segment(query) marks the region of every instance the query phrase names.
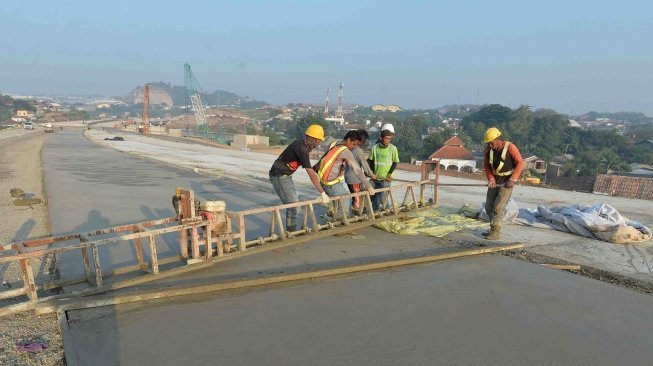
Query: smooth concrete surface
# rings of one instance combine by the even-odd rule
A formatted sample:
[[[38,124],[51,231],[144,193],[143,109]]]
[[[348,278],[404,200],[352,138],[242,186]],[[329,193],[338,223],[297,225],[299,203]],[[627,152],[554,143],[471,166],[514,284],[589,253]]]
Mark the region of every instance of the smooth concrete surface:
[[[268,189],[267,174],[269,167],[276,156],[272,155],[234,150],[219,149],[192,143],[185,143],[183,139],[161,139],[142,135],[126,134],[127,142],[107,142],[102,139],[113,134],[99,130],[87,131],[87,137],[99,144],[137,156],[181,167],[198,169],[207,174],[239,176],[239,182],[248,185],[254,185],[262,189]],[[517,225],[505,225],[502,234],[502,242],[522,242],[528,247],[528,251],[622,275],[645,281],[653,282],[653,239],[642,243],[614,244],[586,238],[562,232]],[[653,228],[653,213],[650,201],[566,191],[527,186],[517,186],[512,195],[519,208],[535,208],[540,205],[549,206],[606,203],[614,207],[624,216]],[[480,207],[485,198],[486,188],[481,186],[444,186],[440,188],[439,205],[449,207],[460,207],[464,204],[469,204],[473,207]],[[315,192],[306,174],[299,172],[294,179],[299,192],[309,197],[315,197]],[[440,183],[482,185],[482,181],[443,176]],[[420,178],[418,172],[398,171],[394,174],[397,179],[414,181]],[[482,239],[479,232],[475,234],[478,239]],[[431,197],[429,189],[426,198]],[[404,199],[396,196],[398,200]]]
[[[199,298],[188,298],[181,302],[154,302],[132,306],[69,312],[69,333],[74,344],[66,347],[67,361],[74,365],[430,365],[653,365],[653,297],[585,278],[496,255],[487,255],[408,268]]]
[[[108,148],[100,147],[84,138],[80,131],[64,131],[51,136],[44,145],[42,157],[52,235],[95,230],[118,225],[174,216],[171,200],[177,186],[194,190],[198,199],[221,199],[226,201],[228,209],[236,211],[280,202],[270,187],[267,191],[260,188],[241,184],[237,186],[229,184],[223,179],[213,179],[198,175],[192,172],[137,158]],[[111,269],[117,265],[136,264],[136,255],[132,245],[100,246],[100,261],[104,272]],[[83,276],[83,264],[80,253],[76,251],[60,255],[62,277]],[[158,257],[161,258],[179,253],[178,234],[172,233],[157,238]],[[246,224],[256,233],[268,223],[261,220],[251,220]],[[146,258],[150,254],[145,248]]]
[[[499,256],[484,256],[416,267],[211,296],[189,297],[181,300],[67,312],[71,341],[65,344],[69,364],[127,365],[158,364],[346,364],[646,364],[653,359],[653,297],[582,277]],[[199,197],[225,199],[232,210],[261,206],[279,202],[271,188],[265,191],[262,178],[257,184],[202,177],[187,171],[141,159],[90,143],[77,131],[52,135],[43,150],[45,176],[53,234],[89,230],[172,215],[170,199],[176,185],[194,189]],[[457,234],[445,239],[400,236],[369,228],[350,234],[221,263],[206,271],[180,277],[180,281],[215,278],[226,279],[318,268],[331,265],[363,262],[377,258],[451,249],[462,245],[457,240],[474,240],[475,234]],[[112,247],[101,253],[102,266],[133,260],[134,253]],[[158,243],[160,250],[177,250],[177,237]],[[80,260],[70,267],[83,271]],[[250,224],[262,228],[269,221]]]

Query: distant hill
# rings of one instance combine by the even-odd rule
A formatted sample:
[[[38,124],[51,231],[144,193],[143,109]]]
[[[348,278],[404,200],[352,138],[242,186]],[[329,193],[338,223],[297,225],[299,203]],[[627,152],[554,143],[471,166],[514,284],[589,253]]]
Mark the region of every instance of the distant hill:
[[[151,104],[169,104],[165,101],[170,100],[176,106],[184,106],[191,101],[187,101],[186,88],[182,86],[177,86],[164,82],[157,82],[155,83],[150,83],[150,96]],[[221,90],[217,90],[210,93],[202,93],[202,102],[208,105],[231,105],[247,109],[260,107],[269,103],[237,95],[233,93]],[[132,90],[126,100],[130,103],[134,104],[142,102],[142,93],[143,87],[141,86]]]

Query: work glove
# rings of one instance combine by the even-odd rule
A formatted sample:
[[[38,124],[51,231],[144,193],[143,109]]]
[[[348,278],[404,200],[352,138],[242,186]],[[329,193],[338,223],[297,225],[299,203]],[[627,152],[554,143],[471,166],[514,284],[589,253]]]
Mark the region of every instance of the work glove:
[[[322,204],[326,204],[325,205],[329,203],[329,197],[327,193],[326,192],[322,192],[321,194]]]

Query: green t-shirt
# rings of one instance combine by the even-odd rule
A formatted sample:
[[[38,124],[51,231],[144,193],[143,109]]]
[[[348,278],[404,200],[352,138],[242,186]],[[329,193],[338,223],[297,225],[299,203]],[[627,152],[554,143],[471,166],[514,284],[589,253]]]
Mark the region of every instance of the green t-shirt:
[[[368,159],[374,161],[374,173],[379,181],[387,178],[388,174],[393,163],[399,163],[398,151],[396,147],[390,143],[388,147],[383,147],[377,143],[372,148]]]

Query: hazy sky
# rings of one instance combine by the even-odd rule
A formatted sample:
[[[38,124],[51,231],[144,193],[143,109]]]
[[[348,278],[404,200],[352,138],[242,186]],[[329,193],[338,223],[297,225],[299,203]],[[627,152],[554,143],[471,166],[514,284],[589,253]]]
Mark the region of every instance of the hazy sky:
[[[331,88],[330,103],[336,103],[338,83],[344,82],[345,103],[396,104],[408,108],[426,108],[455,103],[498,103],[514,107],[525,103],[537,108],[552,108],[564,113],[582,113],[588,111],[641,111],[653,116],[653,0],[627,0],[469,1],[309,1],[180,1],[59,1],[3,1],[0,7],[0,93],[125,95],[134,87],[150,81],[167,81],[179,86],[184,84],[183,64],[188,61],[205,91],[220,89],[278,104],[289,102],[323,102],[326,87]]]

